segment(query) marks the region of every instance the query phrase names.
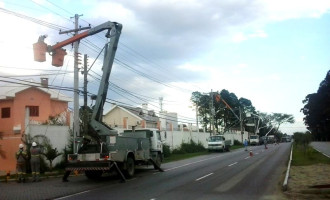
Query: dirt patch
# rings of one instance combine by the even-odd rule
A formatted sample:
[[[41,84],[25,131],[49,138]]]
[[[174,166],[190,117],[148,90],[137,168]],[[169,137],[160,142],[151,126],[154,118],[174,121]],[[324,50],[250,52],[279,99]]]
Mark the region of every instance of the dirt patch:
[[[313,188],[313,186],[320,185],[330,185],[330,165],[324,164],[314,164],[316,165],[302,166],[291,166],[290,171],[288,182],[288,191],[285,193],[289,199],[330,199],[330,188]]]

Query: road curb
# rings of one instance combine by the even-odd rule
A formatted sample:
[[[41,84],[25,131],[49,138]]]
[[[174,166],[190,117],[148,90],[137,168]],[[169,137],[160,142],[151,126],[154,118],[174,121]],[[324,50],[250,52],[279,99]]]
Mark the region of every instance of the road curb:
[[[292,154],[293,146],[291,143],[291,149],[290,158],[289,160],[287,169],[285,178],[283,183],[282,188],[283,191],[287,191],[288,187],[287,189],[289,175],[292,158]]]
[[[320,153],[329,158],[330,158],[330,156],[322,152],[316,148],[312,146],[312,148],[313,148]]]

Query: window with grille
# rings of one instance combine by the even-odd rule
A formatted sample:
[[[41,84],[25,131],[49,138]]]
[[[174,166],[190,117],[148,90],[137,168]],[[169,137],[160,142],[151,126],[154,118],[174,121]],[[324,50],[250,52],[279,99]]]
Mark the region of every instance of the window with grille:
[[[1,118],[10,118],[10,107],[4,107],[6,108],[1,108]]]
[[[38,117],[39,115],[39,106],[28,106],[30,114],[29,116],[32,117]]]

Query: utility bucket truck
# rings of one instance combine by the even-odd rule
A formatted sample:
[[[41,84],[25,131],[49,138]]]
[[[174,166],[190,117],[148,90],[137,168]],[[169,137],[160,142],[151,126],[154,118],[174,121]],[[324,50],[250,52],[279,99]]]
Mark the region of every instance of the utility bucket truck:
[[[53,66],[62,66],[65,53],[61,48],[69,44],[100,32],[107,29],[106,37],[111,41],[105,45],[105,54],[102,68],[103,72],[91,119],[88,123],[88,133],[82,137],[74,136],[74,149],[79,149],[73,154],[68,155],[68,163],[66,169],[68,177],[70,171],[84,171],[86,176],[91,179],[98,179],[104,172],[108,172],[115,169],[124,181],[125,177],[122,172],[128,177],[132,177],[135,172],[135,166],[138,164],[152,164],[154,168],[162,171],[160,167],[163,156],[163,147],[160,136],[160,132],[156,129],[150,129],[125,131],[120,136],[117,131],[111,128],[102,122],[103,108],[107,95],[110,75],[118,43],[122,28],[121,24],[109,21],[72,37],[53,46],[47,46],[44,40],[47,36],[40,36],[38,42],[34,44],[35,54],[35,60],[41,62],[45,61],[45,53],[48,52],[53,56]],[[59,59],[57,56],[60,49],[62,53]],[[64,176],[63,180],[67,179]]]

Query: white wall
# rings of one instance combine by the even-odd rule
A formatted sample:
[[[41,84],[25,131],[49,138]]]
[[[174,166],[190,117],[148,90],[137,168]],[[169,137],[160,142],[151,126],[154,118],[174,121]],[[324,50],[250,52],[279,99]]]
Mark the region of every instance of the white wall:
[[[211,134],[207,132],[203,132],[183,131],[161,131],[161,136],[165,143],[170,146],[171,151],[172,150],[179,147],[182,143],[189,143],[191,139],[195,142],[197,143],[201,143],[206,149],[207,147],[207,139],[208,139],[210,135]],[[242,141],[242,135],[240,131],[229,131],[224,134],[224,136],[227,140],[231,140],[233,146],[234,140]],[[243,136],[243,141],[245,140],[244,139],[248,139],[248,132],[244,132]]]
[[[57,148],[58,152],[63,153],[63,149],[68,145],[70,136],[69,133],[69,126],[65,126],[45,125],[29,125],[29,133],[31,137],[38,135],[43,135],[47,137],[50,141],[51,145],[52,143],[53,148]],[[61,161],[63,155],[59,155],[53,162],[53,166],[54,166]],[[47,164],[49,163],[46,159]]]

